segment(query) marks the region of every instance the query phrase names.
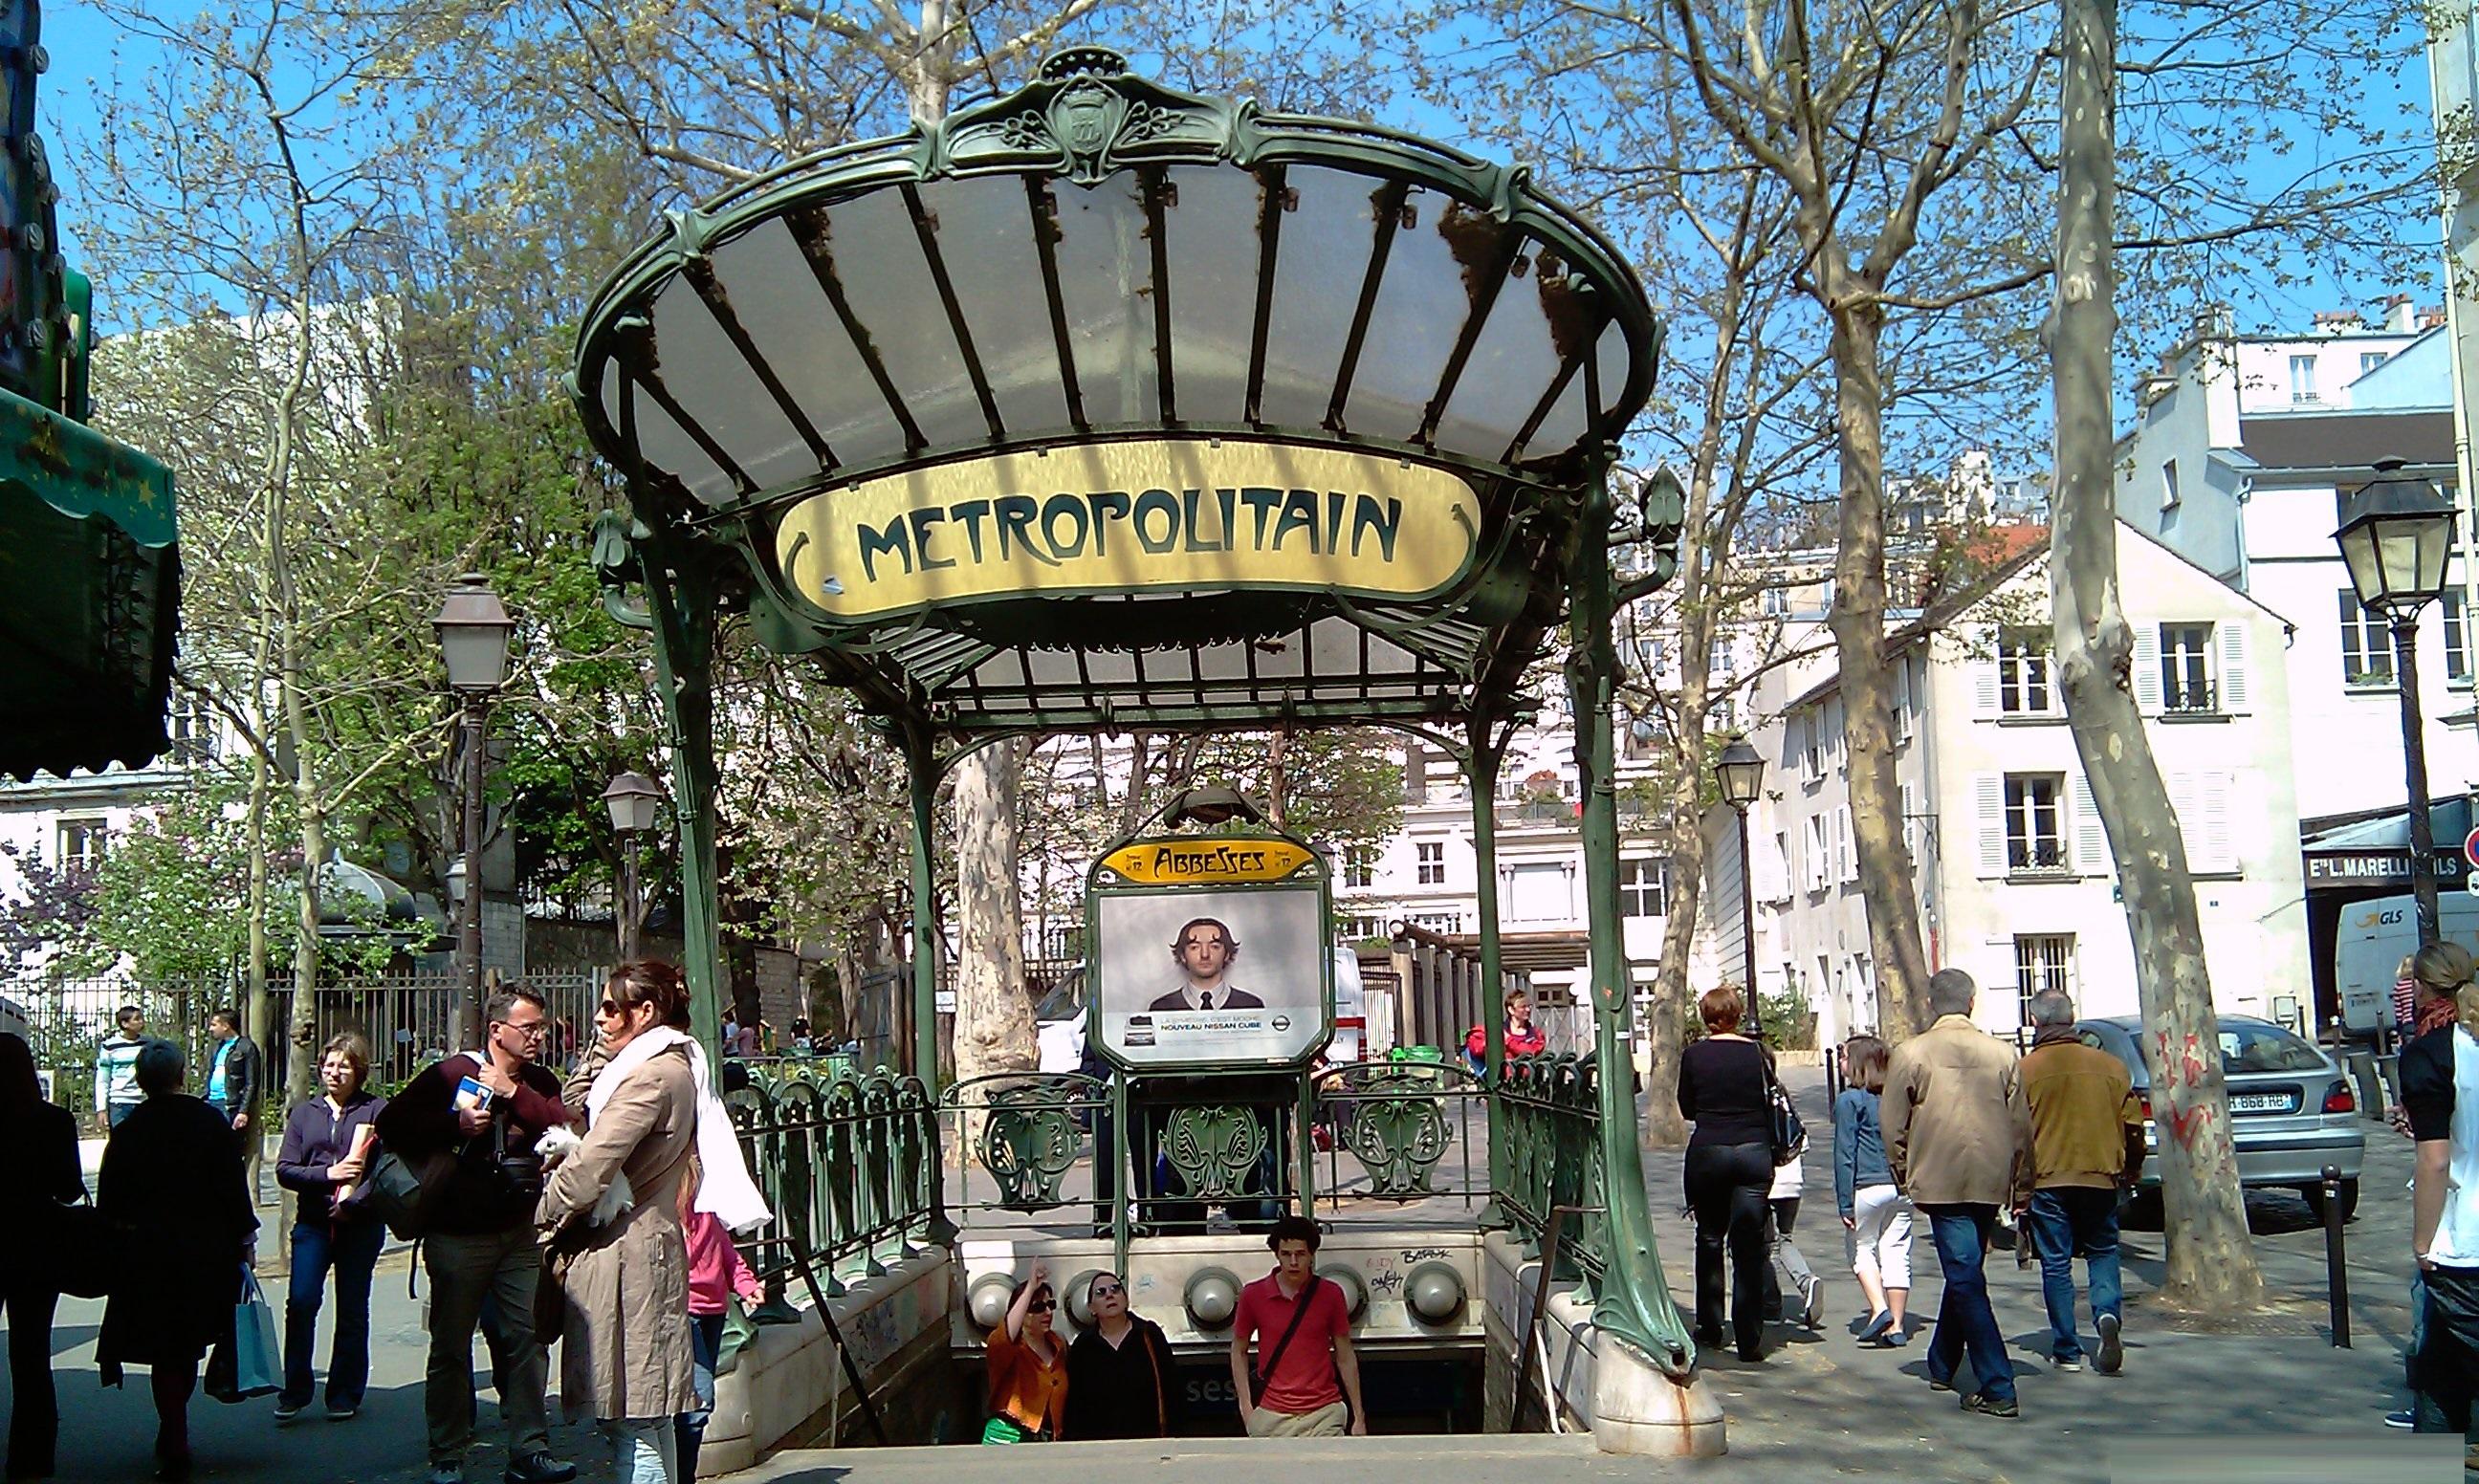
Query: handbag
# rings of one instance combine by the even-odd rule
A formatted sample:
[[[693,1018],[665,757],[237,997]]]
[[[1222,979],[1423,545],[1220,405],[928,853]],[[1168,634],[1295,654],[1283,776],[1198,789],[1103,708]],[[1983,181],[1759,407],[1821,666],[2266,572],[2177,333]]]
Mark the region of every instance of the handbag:
[[[1800,1115],[1776,1080],[1772,1056],[1768,1053],[1762,1053],[1763,1073],[1769,1111],[1768,1126],[1772,1162],[1777,1169],[1799,1159],[1805,1147],[1807,1135]]]
[[[234,1310],[231,1330],[217,1342],[207,1367],[204,1384],[209,1394],[221,1401],[235,1403],[280,1391],[282,1366],[274,1318],[253,1271],[243,1266],[242,1292]]]
[[[1266,1355],[1263,1367],[1249,1370],[1249,1404],[1252,1409],[1260,1404],[1272,1373],[1318,1295],[1319,1287],[1327,1281],[1313,1275],[1310,1284],[1301,1296],[1291,1320],[1271,1352]]]
[[[459,1155],[453,1148],[411,1159],[390,1148],[380,1147],[357,1203],[379,1216],[397,1239],[410,1241],[426,1234],[437,1198],[456,1170]]]
[[[122,1259],[124,1230],[92,1205],[50,1206],[43,1220],[43,1274],[56,1292],[88,1298],[107,1298],[116,1275],[127,1270]]]

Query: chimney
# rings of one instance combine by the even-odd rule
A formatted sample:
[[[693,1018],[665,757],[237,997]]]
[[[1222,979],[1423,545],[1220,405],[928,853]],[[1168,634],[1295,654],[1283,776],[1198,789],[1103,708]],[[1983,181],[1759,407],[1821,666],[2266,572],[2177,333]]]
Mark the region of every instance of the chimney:
[[[2360,315],[2353,311],[2346,310],[2317,311],[2313,316],[2314,332],[2321,334],[2336,334],[2363,328],[2364,322]]]
[[[2390,332],[2400,334],[2412,333],[2414,329],[2414,307],[2411,295],[2397,293],[2387,300],[2384,326]]]
[[[2426,306],[2417,311],[2415,328],[2421,332],[2441,327],[2446,323],[2447,315],[2445,305]]]

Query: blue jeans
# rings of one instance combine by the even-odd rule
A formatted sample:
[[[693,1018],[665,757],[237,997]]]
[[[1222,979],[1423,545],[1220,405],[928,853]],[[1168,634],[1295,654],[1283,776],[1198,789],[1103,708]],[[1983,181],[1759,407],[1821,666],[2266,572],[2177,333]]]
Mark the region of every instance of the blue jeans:
[[[1942,1298],[1927,1359],[1930,1379],[1951,1385],[1959,1363],[1968,1354],[1980,1393],[1993,1400],[2013,1400],[2016,1395],[2014,1374],[1989,1299],[1983,1265],[1996,1215],[1996,1206],[1983,1204],[1920,1205],[1916,1208],[1930,1219],[1931,1239],[1942,1268]]]
[[[285,1379],[280,1400],[289,1406],[307,1406],[315,1390],[313,1360],[318,1318],[330,1269],[334,1274],[338,1301],[335,1333],[330,1354],[326,1400],[330,1409],[359,1408],[367,1387],[370,1366],[370,1310],[373,1269],[385,1238],[385,1226],[375,1218],[363,1217],[333,1226],[325,1221],[297,1223],[294,1228],[291,1276],[285,1317]]]
[[[114,1102],[109,1104],[107,1112],[108,1129],[116,1129],[141,1104],[133,1102]]]
[[[716,1404],[716,1369],[726,1319],[725,1315],[690,1316],[692,1346],[693,1381],[698,1406],[676,1417],[676,1484],[685,1484],[694,1479],[703,1438]]]
[[[2091,1312],[2095,1319],[2105,1314],[2122,1318],[2122,1286],[2116,1192],[2112,1189],[2062,1187],[2034,1192],[2027,1214],[2026,1227],[2040,1259],[2045,1303],[2053,1334],[2052,1357],[2060,1361],[2079,1361],[2083,1353],[2078,1338],[2072,1263],[2077,1256],[2085,1260]]]

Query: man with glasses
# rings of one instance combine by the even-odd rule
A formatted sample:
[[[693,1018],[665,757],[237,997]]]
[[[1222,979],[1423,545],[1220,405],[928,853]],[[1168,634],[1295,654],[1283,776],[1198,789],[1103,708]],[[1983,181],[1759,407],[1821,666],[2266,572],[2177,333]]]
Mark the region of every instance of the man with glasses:
[[[557,1077],[538,1062],[549,1022],[545,1000],[532,989],[511,985],[493,995],[486,1005],[484,1048],[448,1057],[412,1081],[376,1121],[379,1140],[415,1165],[441,1152],[453,1153],[456,1164],[439,1193],[425,1202],[424,1265],[431,1286],[425,1402],[431,1484],[463,1484],[464,1460],[474,1436],[472,1343],[487,1298],[495,1318],[484,1330],[509,1448],[505,1484],[562,1484],[577,1471],[549,1452],[546,1349],[534,1334],[535,1292],[543,1270],[531,1222],[544,1177],[534,1146],[543,1131],[570,1122]]]
[[[1158,1324],[1131,1314],[1124,1277],[1106,1270],[1093,1277],[1086,1291],[1091,1322],[1068,1347],[1065,1437],[1076,1440],[1167,1437],[1175,1365],[1166,1337]]]

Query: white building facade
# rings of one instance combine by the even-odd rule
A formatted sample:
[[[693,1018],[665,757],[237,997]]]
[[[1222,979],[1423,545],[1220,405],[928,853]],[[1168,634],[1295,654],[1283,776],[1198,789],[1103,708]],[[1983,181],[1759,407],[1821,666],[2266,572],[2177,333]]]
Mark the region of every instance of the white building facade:
[[[2048,642],[2045,547],[2014,559],[1988,583],[1892,636],[1897,664],[1897,775],[1930,968],[1964,968],[1982,985],[1978,1019],[1993,1032],[2015,1032],[2031,993],[2064,988],[2086,1015],[2133,1014],[2139,1011],[2131,941],[2107,842],[2067,726]],[[2139,640],[2134,678],[2148,735],[2179,816],[2193,876],[2216,1003],[2225,1011],[2268,1015],[2305,1002],[2310,992],[2283,619],[2169,550],[2123,527],[2119,547],[2122,599]],[[1776,888],[1757,902],[1757,945],[1817,1010],[1820,1036],[1829,1040],[1878,1025],[1878,982],[1859,888],[1838,688],[1830,673],[1781,704],[1754,742],[1770,761],[1765,795],[1751,820],[1761,883],[1768,853],[1784,864]]]

